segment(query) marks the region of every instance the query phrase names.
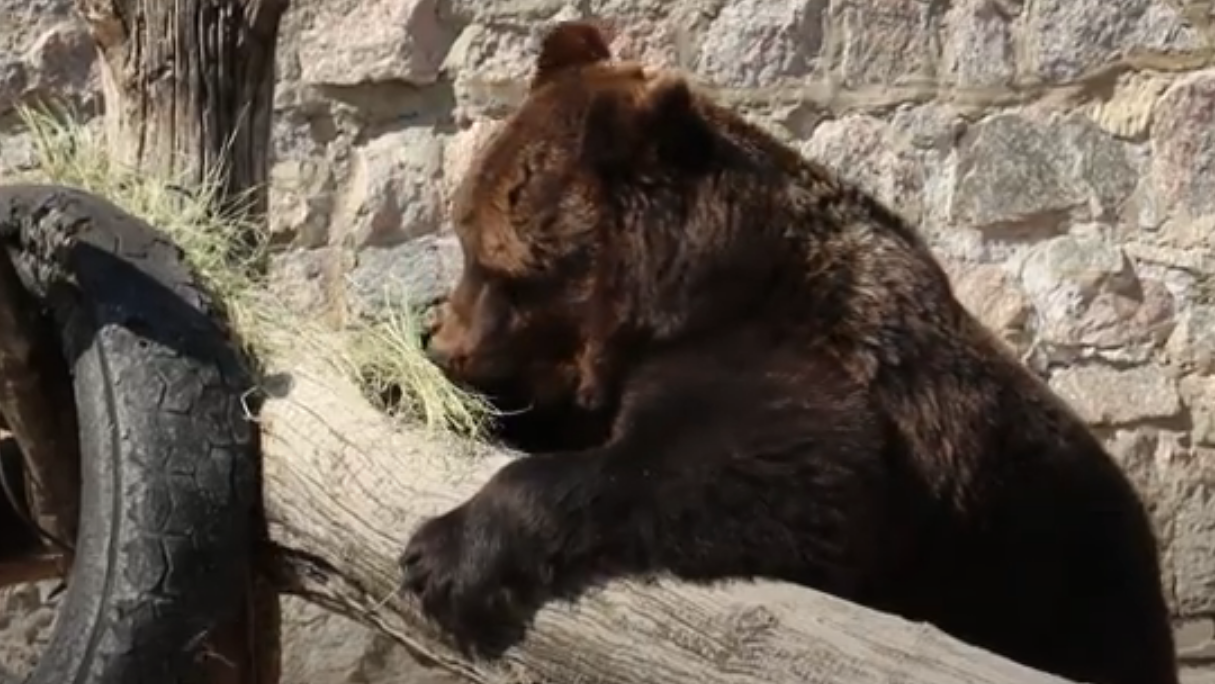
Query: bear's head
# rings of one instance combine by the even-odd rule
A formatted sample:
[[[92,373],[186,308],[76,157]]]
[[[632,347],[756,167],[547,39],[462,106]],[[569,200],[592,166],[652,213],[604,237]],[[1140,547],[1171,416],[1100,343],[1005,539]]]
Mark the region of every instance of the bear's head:
[[[611,391],[621,358],[633,358],[631,351],[701,324],[698,308],[719,308],[737,286],[730,276],[747,275],[746,258],[713,259],[730,248],[732,239],[713,228],[729,221],[732,208],[719,202],[722,169],[749,161],[721,145],[720,115],[680,77],[613,60],[604,35],[590,23],[572,22],[559,25],[544,37],[525,101],[476,155],[452,200],[452,220],[465,257],[462,276],[443,309],[427,346],[433,359],[456,381],[484,391],[514,394],[535,405],[577,403],[581,397]]]

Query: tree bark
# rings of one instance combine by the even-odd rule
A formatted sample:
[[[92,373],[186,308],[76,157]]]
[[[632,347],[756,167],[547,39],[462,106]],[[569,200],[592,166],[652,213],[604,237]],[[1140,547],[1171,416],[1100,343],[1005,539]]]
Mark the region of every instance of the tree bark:
[[[78,8],[89,24],[102,58],[107,144],[111,157],[129,167],[177,182],[183,190],[207,185],[216,188],[214,211],[240,214],[253,226],[264,221],[268,203],[266,186],[275,81],[275,52],[280,20],[289,0],[78,0]],[[215,657],[208,660],[212,684],[272,684],[279,680],[279,611],[277,593],[250,569],[244,617],[211,633],[208,646]],[[232,249],[237,256],[246,257],[256,240],[252,233]]]
[[[186,188],[219,181],[221,201],[261,217],[267,208],[266,187],[275,80],[275,52],[280,21],[288,0],[78,0],[78,7],[88,21],[102,57],[107,140],[112,154],[126,165],[177,180]]]
[[[962,643],[925,624],[915,624],[800,587],[766,582],[694,586],[666,580],[651,584],[618,581],[572,605],[556,604],[543,608],[528,639],[497,662],[470,662],[454,654],[410,600],[396,595],[399,578],[396,559],[408,534],[425,518],[460,503],[512,457],[507,453],[393,422],[362,399],[357,389],[307,358],[270,359],[290,371],[270,384],[268,401],[261,411],[266,506],[276,585],[393,636],[419,658],[478,682],[536,681],[632,684],[663,682],[754,684],[873,684],[891,682],[910,684],[1059,684],[1063,681]]]

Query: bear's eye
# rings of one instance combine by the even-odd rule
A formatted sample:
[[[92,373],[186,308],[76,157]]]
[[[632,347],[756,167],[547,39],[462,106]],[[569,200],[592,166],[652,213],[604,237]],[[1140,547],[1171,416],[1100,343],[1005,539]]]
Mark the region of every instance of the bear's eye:
[[[508,206],[513,210],[517,208],[521,200],[523,192],[530,181],[533,174],[531,161],[526,159],[521,166],[519,177],[508,191],[507,196]]]
[[[522,183],[514,185],[508,192],[507,197],[509,206],[512,210],[518,207],[523,188],[523,184]]]
[[[560,269],[547,268],[530,272],[526,274],[514,274],[500,279],[495,282],[505,300],[516,306],[524,306],[529,303],[533,305],[539,302],[549,302],[560,298],[569,291],[568,278]]]

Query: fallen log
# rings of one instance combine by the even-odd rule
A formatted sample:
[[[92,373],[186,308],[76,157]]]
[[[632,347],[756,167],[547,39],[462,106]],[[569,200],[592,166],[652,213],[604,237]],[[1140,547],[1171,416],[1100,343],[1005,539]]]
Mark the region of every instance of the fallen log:
[[[432,663],[477,682],[536,681],[625,684],[665,682],[755,684],[1042,684],[1066,682],[961,642],[928,625],[909,622],[797,586],[773,582],[732,582],[706,587],[665,580],[649,583],[618,581],[574,604],[550,604],[539,613],[529,638],[496,662],[468,661],[456,654],[418,611],[414,601],[396,595],[399,573],[395,561],[408,534],[425,518],[460,503],[513,456],[422,428],[409,429],[372,408],[353,386],[309,359],[284,357],[276,361],[290,372],[275,376],[261,411],[266,509],[271,546],[268,557],[275,582],[282,591],[300,595],[392,636],[423,662]]]

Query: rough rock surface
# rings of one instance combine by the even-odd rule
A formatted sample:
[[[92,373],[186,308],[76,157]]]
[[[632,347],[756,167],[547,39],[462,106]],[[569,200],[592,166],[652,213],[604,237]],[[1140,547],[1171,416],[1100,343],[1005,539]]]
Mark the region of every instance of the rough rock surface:
[[[445,226],[445,202],[470,153],[520,95],[537,34],[548,21],[593,14],[616,22],[618,53],[685,68],[766,127],[878,193],[920,224],[944,258],[964,301],[1008,341],[1097,428],[1140,486],[1154,495],[1188,682],[1215,684],[1215,473],[1215,166],[1215,7],[1210,1],[1141,0],[576,0],[295,0],[282,26],[274,143],[273,226],[294,248],[275,259],[276,281],[298,306],[374,311],[386,281],[403,285],[417,302],[429,301],[458,271],[460,255]],[[96,66],[71,0],[0,0],[0,173],[31,163],[29,146],[11,113],[15,104],[57,95],[87,116],[99,104]],[[285,681],[336,684],[438,681],[385,638],[289,599]],[[54,612],[41,606],[45,587],[12,589],[0,601],[0,661],[21,662],[44,634]]]

